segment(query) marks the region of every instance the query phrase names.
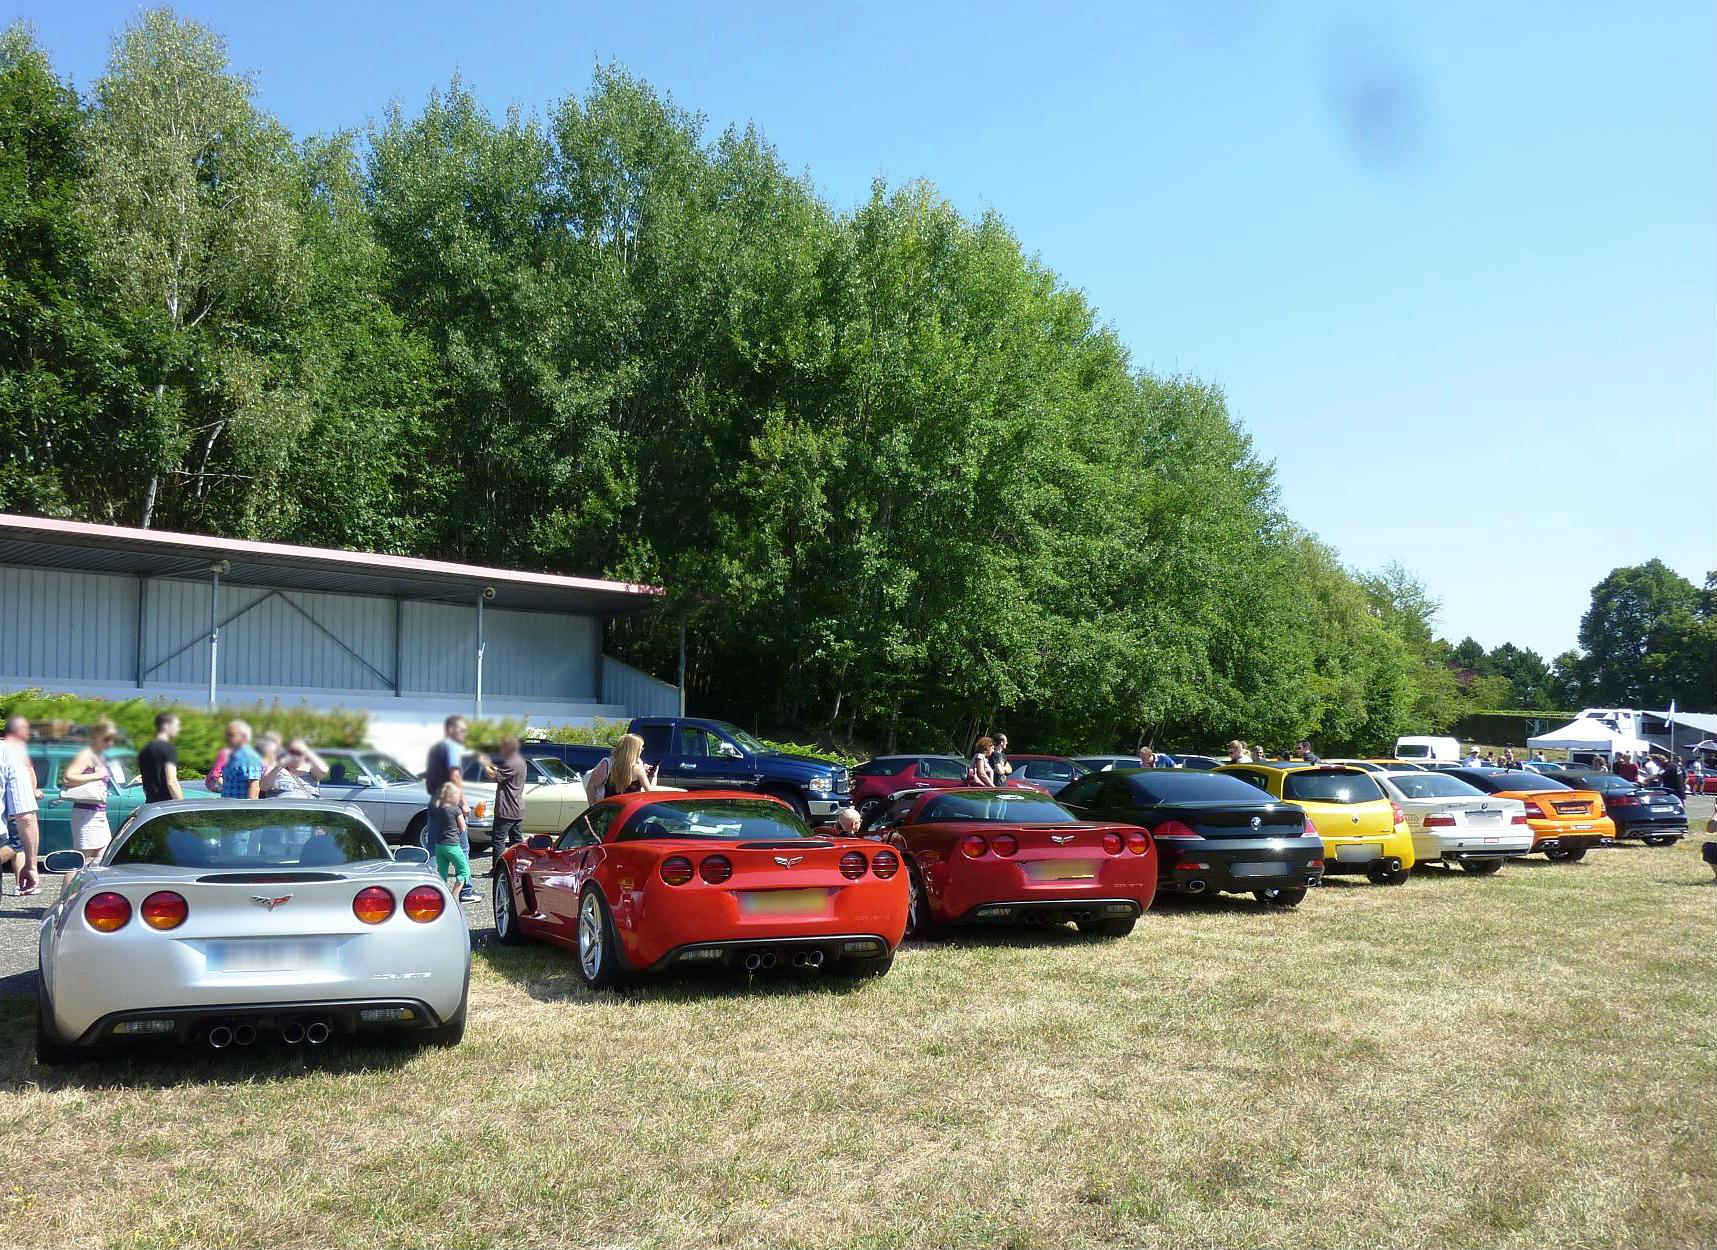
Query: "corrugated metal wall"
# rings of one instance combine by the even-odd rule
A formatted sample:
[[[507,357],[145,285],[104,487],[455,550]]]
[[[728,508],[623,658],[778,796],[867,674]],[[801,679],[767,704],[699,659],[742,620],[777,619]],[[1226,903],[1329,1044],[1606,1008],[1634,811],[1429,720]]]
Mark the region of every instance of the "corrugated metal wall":
[[[679,712],[679,691],[676,686],[658,680],[624,663],[610,657],[604,659],[602,702],[626,707],[636,716],[677,716]]]
[[[222,587],[219,612],[223,621],[248,608],[222,628],[219,680],[223,686],[289,690],[325,689],[393,693],[396,607],[392,599]],[[0,678],[12,684],[47,684],[55,680],[133,682],[137,669],[139,580],[133,577],[0,566]],[[510,611],[486,610],[484,694],[596,701],[596,659],[600,626],[593,617]],[[146,686],[207,683],[210,585],[205,581],[149,580],[142,644]],[[475,606],[406,603],[400,608],[402,689],[415,694],[470,694],[475,680]]]

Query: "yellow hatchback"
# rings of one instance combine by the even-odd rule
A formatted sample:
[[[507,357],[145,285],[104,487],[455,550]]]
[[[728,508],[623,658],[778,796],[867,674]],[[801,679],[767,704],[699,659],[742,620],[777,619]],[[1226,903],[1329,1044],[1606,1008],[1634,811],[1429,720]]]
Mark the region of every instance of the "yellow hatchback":
[[[1362,766],[1292,763],[1275,764],[1227,764],[1215,770],[1244,780],[1274,797],[1301,807],[1320,835],[1325,847],[1325,874],[1365,874],[1373,883],[1396,885],[1406,881],[1414,861],[1411,828],[1402,809],[1386,796],[1369,772]]]

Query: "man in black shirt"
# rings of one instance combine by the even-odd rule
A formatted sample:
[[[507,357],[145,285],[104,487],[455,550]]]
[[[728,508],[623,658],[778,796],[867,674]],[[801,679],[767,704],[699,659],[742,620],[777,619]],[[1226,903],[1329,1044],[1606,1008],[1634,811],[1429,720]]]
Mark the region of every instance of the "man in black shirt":
[[[507,737],[500,745],[499,759],[482,761],[485,778],[496,784],[496,799],[492,832],[492,857],[498,863],[502,851],[522,840],[523,797],[527,768],[517,738]]]
[[[138,754],[138,764],[145,793],[145,801],[150,803],[184,798],[177,774],[177,756],[175,740],[180,731],[180,719],[172,712],[161,712],[155,718],[156,735]]]

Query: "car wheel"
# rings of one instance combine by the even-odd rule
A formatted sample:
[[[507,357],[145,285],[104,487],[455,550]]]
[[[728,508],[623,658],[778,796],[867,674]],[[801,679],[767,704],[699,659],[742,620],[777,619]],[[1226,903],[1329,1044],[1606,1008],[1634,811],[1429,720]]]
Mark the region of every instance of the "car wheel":
[[[1291,888],[1272,888],[1253,891],[1256,899],[1265,904],[1284,908],[1297,906],[1306,896],[1307,890],[1301,886]]]
[[[890,969],[894,961],[893,951],[880,956],[868,958],[850,958],[837,961],[830,966],[830,970],[834,975],[857,979],[884,976]]]
[[[1080,933],[1109,939],[1124,938],[1132,932],[1136,924],[1137,917],[1119,917],[1077,921],[1077,927]]]
[[[938,935],[939,927],[932,911],[918,866],[909,860],[907,864],[909,900],[906,936],[925,941]]]
[[[513,880],[509,870],[502,866],[495,877],[492,889],[492,909],[497,940],[503,945],[514,946],[521,945],[526,941],[520,925],[513,889]]]
[[[1650,835],[1643,838],[1645,845],[1653,847],[1672,846],[1678,839],[1674,836]]]
[[[872,798],[863,801],[858,808],[861,819],[861,829],[869,824],[884,805],[881,799]]]
[[[787,803],[801,820],[809,823],[810,815],[808,804],[802,796],[796,792],[787,790],[771,790],[766,793]]]
[[[465,1032],[468,1013],[469,983],[467,979],[466,988],[456,1012],[439,1026],[435,1028],[418,1032],[415,1037],[419,1044],[446,1047],[456,1046],[461,1042]]]
[[[1401,867],[1398,859],[1391,857],[1377,862],[1367,871],[1367,875],[1372,884],[1385,885],[1399,885],[1404,883],[1410,878],[1410,869]]]
[[[598,888],[590,885],[581,896],[577,927],[579,972],[586,985],[593,989],[614,988],[623,982],[624,976],[610,911]]]
[[[1582,847],[1575,849],[1561,848],[1551,849],[1546,851],[1547,858],[1553,862],[1578,862],[1585,857],[1588,848]]]
[[[66,1043],[59,1035],[52,1022],[52,1014],[41,975],[38,969],[36,1037],[35,1049],[37,1062],[44,1065],[62,1065],[75,1062],[84,1057],[87,1053]]]
[[[1463,859],[1459,861],[1460,866],[1463,871],[1475,875],[1484,876],[1493,875],[1500,871],[1504,865],[1504,860],[1499,857],[1489,859]]]
[[[400,845],[417,846],[422,845],[426,819],[426,814],[419,812],[411,818],[407,825]],[[434,861],[434,851],[431,847],[431,861]]]

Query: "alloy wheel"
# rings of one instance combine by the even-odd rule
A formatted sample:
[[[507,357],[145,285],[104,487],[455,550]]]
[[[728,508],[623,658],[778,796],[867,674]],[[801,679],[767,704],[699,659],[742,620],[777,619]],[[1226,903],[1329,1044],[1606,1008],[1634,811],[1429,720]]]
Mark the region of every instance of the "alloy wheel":
[[[580,907],[578,929],[578,942],[580,963],[586,977],[594,979],[601,969],[603,958],[603,931],[602,918],[596,896],[593,892],[586,895]]]

